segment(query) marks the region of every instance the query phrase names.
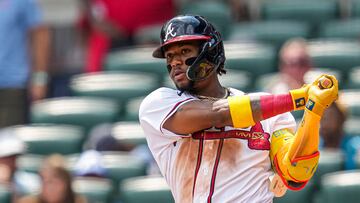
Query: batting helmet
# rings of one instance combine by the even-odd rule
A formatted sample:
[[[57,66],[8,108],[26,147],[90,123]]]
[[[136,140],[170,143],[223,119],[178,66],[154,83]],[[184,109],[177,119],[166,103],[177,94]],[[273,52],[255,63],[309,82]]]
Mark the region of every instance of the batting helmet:
[[[153,57],[160,58],[165,58],[164,53],[164,47],[177,42],[198,40],[203,42],[200,47],[200,51],[199,56],[189,59],[185,62],[189,67],[187,71],[187,76],[191,81],[196,81],[204,79],[214,70],[223,69],[225,58],[225,54],[223,44],[220,33],[214,28],[214,26],[201,16],[195,15],[181,15],[173,18],[164,24],[161,30],[160,37],[160,45],[153,53]]]

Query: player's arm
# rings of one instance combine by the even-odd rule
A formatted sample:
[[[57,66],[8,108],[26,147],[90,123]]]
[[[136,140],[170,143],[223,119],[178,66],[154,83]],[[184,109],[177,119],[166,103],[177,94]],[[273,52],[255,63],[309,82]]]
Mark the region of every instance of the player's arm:
[[[187,103],[179,107],[175,113],[171,117],[167,119],[163,125],[164,128],[178,134],[188,134],[196,132],[205,129],[213,127],[222,127],[228,125],[232,125],[230,113],[228,109],[214,109],[213,106],[214,101],[198,100],[187,102]]]
[[[166,121],[163,126],[166,129],[179,134],[188,134],[205,129],[213,127],[222,127],[227,126],[242,127],[246,127],[254,125],[257,122],[282,113],[303,108],[307,99],[307,87],[293,90],[286,94],[258,96],[246,96],[248,95],[230,97],[227,99],[222,99],[215,102],[211,101],[201,100],[191,101],[179,107],[175,113],[168,119]]]
[[[38,27],[32,28],[30,32],[31,45],[32,63],[33,61],[32,68],[32,74],[31,81],[30,94],[32,101],[42,99],[46,97],[48,77],[48,68],[47,70],[48,65],[49,53],[50,41],[50,37],[49,28],[44,25],[39,25]]]
[[[219,106],[228,105],[230,112],[233,126],[238,128],[242,128],[252,126],[257,122],[261,121],[274,116],[287,112],[304,109],[307,99],[308,84],[302,88],[291,90],[288,92],[290,93],[282,94],[256,95],[252,95],[234,96],[227,99],[227,104],[219,104]]]
[[[179,134],[188,134],[208,128],[215,127],[233,126],[239,128],[248,127],[253,125],[257,122],[289,111],[302,109],[304,108],[307,97],[308,86],[291,91],[287,94],[270,95],[260,96],[249,96],[247,95],[231,97],[214,102],[208,101],[191,101],[181,106],[170,118],[166,120],[163,126],[166,129]]]
[[[270,157],[275,171],[281,178],[283,182],[289,189],[296,190],[303,188],[313,175],[316,170],[318,164],[319,154],[318,148],[319,142],[319,129],[321,117],[324,111],[337,97],[338,89],[338,85],[335,77],[329,75],[334,85],[328,89],[320,89],[317,84],[314,84],[309,87],[308,96],[309,98],[307,102],[303,117],[295,134],[289,130],[285,129],[279,130],[274,132],[271,139],[271,144]]]

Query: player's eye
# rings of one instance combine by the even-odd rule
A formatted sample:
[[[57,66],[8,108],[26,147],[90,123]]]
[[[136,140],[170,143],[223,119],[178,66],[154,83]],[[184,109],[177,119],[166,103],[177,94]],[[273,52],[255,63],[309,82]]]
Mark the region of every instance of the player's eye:
[[[171,61],[173,58],[173,54],[170,54],[170,53],[166,55],[166,58],[167,62],[171,62]]]
[[[183,55],[187,55],[188,54],[192,51],[191,50],[187,48],[185,48],[181,50],[181,54]]]

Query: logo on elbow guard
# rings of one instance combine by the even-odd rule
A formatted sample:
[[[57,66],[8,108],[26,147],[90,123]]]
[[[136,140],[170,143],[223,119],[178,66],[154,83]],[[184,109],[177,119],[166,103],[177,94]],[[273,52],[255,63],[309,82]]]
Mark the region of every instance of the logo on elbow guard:
[[[306,108],[311,111],[313,110],[315,103],[313,100],[309,99],[306,105]]]
[[[299,98],[295,100],[295,102],[296,108],[297,108],[301,107],[305,105],[305,98],[303,97],[301,98]]]

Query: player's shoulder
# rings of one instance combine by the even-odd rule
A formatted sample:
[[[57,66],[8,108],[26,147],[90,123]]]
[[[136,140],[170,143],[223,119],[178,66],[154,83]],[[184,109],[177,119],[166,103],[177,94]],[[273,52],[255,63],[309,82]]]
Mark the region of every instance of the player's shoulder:
[[[179,95],[179,91],[171,88],[166,87],[162,87],[155,90],[149,94],[145,97],[140,105],[140,111],[141,113],[143,109],[149,109],[150,107],[154,107],[165,104],[179,101],[192,97],[186,93],[180,94]]]
[[[162,87],[153,91],[144,98],[143,102],[155,100],[160,100],[169,97],[174,97],[178,96],[177,91],[177,90],[170,88],[166,87]]]

